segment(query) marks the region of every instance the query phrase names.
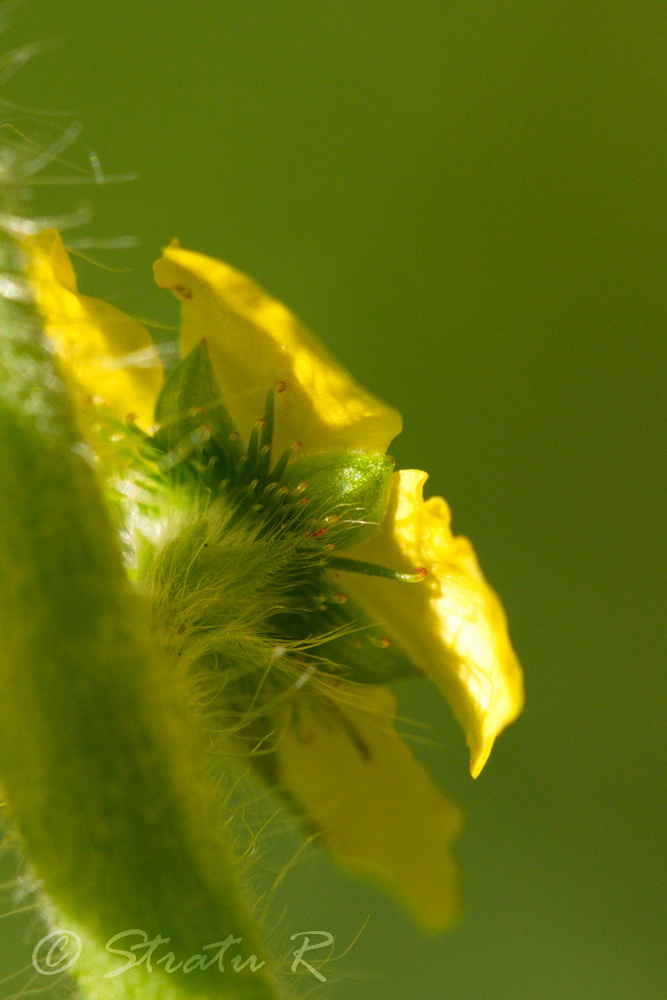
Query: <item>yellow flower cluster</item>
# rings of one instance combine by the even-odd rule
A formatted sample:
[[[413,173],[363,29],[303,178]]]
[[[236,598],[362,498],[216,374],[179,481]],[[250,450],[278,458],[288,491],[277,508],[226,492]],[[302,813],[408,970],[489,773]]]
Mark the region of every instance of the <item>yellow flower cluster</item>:
[[[270,726],[277,733],[273,777],[345,868],[375,880],[399,897],[424,927],[434,930],[450,925],[459,913],[458,871],[452,848],[461,826],[461,812],[435,785],[395,729],[396,697],[385,684],[362,684],[344,677],[323,675],[318,681],[320,693],[336,707],[328,716],[309,698],[305,675],[275,707]],[[408,660],[445,695],[466,736],[474,777],[482,770],[498,733],[520,713],[523,701],[522,674],[510,642],[502,605],[483,577],[468,539],[451,534],[449,509],[442,497],[422,498],[426,474],[413,469],[392,473],[382,523],[342,554],[350,560],[348,570],[340,558],[329,575]],[[230,266],[172,244],[155,266],[156,282],[181,300],[180,350],[184,357],[205,340],[220,395],[242,441],[250,439],[269,389],[278,385],[273,441],[278,455],[299,441],[302,455],[343,452],[382,456],[401,429],[401,416],[359,387],[286,308]],[[151,348],[152,338],[144,326],[112,306],[78,293],[73,270],[58,234],[52,229],[26,241],[37,302],[72,388],[83,434],[89,438],[99,407],[150,434],[163,376],[158,362],[149,368],[132,361]],[[385,576],[353,571],[361,564],[387,568]],[[420,582],[399,585],[390,574],[423,577]]]

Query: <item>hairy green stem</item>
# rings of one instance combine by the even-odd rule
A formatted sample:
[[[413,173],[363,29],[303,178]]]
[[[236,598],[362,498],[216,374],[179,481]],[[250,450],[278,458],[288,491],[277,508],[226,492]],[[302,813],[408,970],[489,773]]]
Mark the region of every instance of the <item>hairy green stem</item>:
[[[207,772],[207,755],[182,681],[152,634],[147,605],[126,579],[116,538],[95,478],[78,439],[67,393],[31,303],[0,298],[0,778],[28,859],[56,910],[55,925],[77,932],[84,946],[74,971],[85,991],[97,998],[229,998],[233,1000],[273,1000],[276,996],[259,932],[242,900],[217,790]],[[126,950],[138,965],[112,978],[107,974],[129,963]],[[114,955],[106,947],[112,936],[135,932],[117,943]],[[254,954],[262,968],[235,969]],[[173,951],[172,972],[156,960]],[[159,937],[168,938],[148,958],[149,944]]]

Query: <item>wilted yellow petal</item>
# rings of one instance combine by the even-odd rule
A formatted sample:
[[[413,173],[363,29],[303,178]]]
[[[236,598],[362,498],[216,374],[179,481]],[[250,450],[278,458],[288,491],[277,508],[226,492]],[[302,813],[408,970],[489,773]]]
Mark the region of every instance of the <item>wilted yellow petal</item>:
[[[464,730],[471,753],[471,773],[476,777],[486,762],[496,735],[521,712],[523,704],[522,673],[509,639],[506,620],[500,601],[483,577],[469,540],[451,535],[449,508],[442,498],[421,499],[426,474],[412,469],[394,473],[389,507],[380,533],[344,555],[401,570],[425,567],[429,574],[423,582],[408,584],[345,573],[343,587],[400,643],[413,662],[443,690]]]
[[[206,338],[214,370],[226,405],[242,437],[246,440],[254,423],[263,415],[267,389],[281,382],[276,401],[275,455],[299,441],[305,449],[351,449],[383,453],[401,429],[401,416],[359,387],[347,372],[335,362],[284,305],[268,296],[246,276],[220,261],[171,245],[154,267],[157,284],[172,291],[182,302],[181,348],[184,355]]]
[[[122,420],[132,413],[139,427],[146,430],[152,425],[154,405],[162,382],[162,369],[158,361],[152,367],[140,367],[123,361],[129,356],[152,347],[152,337],[143,325],[106,302],[78,293],[74,271],[57,230],[49,229],[25,240],[24,247],[28,255],[30,279],[39,309],[44,319],[47,334],[54,343],[63,368],[71,380],[80,405],[83,396],[104,402],[112,414]]]
[[[394,728],[396,699],[388,689],[346,684],[337,689],[333,713],[302,696],[291,708],[291,719],[277,747],[280,783],[294,797],[323,836],[324,843],[341,866],[359,876],[366,877],[395,894],[423,928],[436,932],[453,924],[460,915],[459,871],[452,847],[462,827],[462,812],[435,785]]]

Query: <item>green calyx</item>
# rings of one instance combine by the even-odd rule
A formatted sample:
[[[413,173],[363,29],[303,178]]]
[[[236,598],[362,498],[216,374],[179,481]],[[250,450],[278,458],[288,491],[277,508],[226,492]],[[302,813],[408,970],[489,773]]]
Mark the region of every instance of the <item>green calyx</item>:
[[[245,450],[217,387],[206,343],[202,342],[176,366],[167,379],[157,403],[155,416],[158,427],[152,442],[161,453],[157,467],[170,478],[194,484],[209,491],[211,499],[223,494],[245,512],[253,511],[257,522],[275,518],[276,499],[291,516],[282,521],[289,530],[303,531],[311,538],[326,538],[325,544],[343,549],[358,544],[377,530],[386,512],[393,461],[389,456],[350,452],[330,452],[313,454],[292,460],[298,445],[273,461],[274,389],[268,391],[264,416],[256,422]]]
[[[238,677],[266,667],[265,646],[300,650],[291,660],[300,667],[316,664],[318,671],[363,683],[386,683],[416,673],[409,659],[384,635],[384,625],[375,623],[339,588],[337,571],[372,572],[402,582],[421,579],[382,568],[345,560],[343,553],[378,530],[386,512],[393,461],[389,456],[347,452],[319,452],[295,458],[295,448],[273,457],[274,391],[269,389],[264,416],[257,422],[244,448],[216,384],[205,341],[201,343],[177,365],[168,378],[156,407],[158,429],[152,440],[161,474],[199,498],[201,519],[169,545],[154,568],[152,591],[164,594],[171,586],[175,601],[165,618],[199,623],[185,632],[199,635],[198,645],[210,653],[208,660],[230,676]],[[240,656],[236,638],[243,608],[254,609],[259,651]],[[285,687],[285,674],[276,670],[263,689],[267,697]],[[187,580],[181,579],[178,566],[187,566]],[[209,595],[204,603],[197,599],[197,593]]]

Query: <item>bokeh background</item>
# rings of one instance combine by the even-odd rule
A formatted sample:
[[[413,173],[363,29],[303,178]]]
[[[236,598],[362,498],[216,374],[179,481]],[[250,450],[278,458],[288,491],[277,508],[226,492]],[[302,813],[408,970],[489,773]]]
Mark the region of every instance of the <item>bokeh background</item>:
[[[665,178],[666,14],[661,2],[517,0],[244,0],[32,0],[16,12],[5,45],[59,38],[5,87],[6,97],[32,107],[76,111],[84,141],[109,173],[138,171],[133,183],[53,191],[59,211],[73,208],[82,194],[95,205],[95,219],[69,238],[139,236],[136,248],[90,252],[118,271],[83,266],[82,287],[136,314],[173,326],[177,303],[151,286],[150,263],[169,238],[236,264],[289,304],[367,386],[403,411],[406,430],[392,449],[399,465],[430,470],[430,489],[451,501],[456,531],[471,535],[487,574],[504,599],[527,679],[526,713],[499,741],[487,769],[475,783],[468,777],[465,747],[445,707],[419,685],[404,689],[404,713],[428,721],[439,746],[418,751],[469,814],[460,849],[466,884],[466,918],[449,936],[425,940],[391,902],[312,855],[294,868],[284,884],[282,928],[292,932],[313,926],[335,932],[340,952],[369,919],[349,954],[327,967],[331,980],[312,995],[344,1000],[660,1000],[667,996],[664,587]],[[15,922],[0,921],[0,973],[14,970]]]

